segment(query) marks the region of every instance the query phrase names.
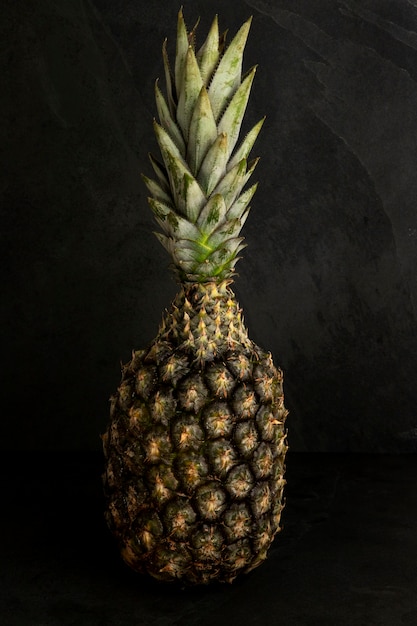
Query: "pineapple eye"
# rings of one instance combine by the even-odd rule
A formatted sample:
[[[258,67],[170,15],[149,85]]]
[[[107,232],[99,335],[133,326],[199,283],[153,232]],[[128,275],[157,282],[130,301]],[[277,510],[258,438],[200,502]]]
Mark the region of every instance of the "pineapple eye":
[[[176,469],[175,474],[181,483],[184,489],[188,493],[192,493],[201,483],[208,473],[208,466],[204,456],[192,453],[188,453],[188,456],[179,456],[176,461]]]
[[[196,503],[199,511],[203,518],[210,520],[214,520],[218,518],[225,508],[226,494],[222,488],[215,482],[210,482],[198,487],[196,494]]]
[[[258,402],[254,390],[249,385],[241,384],[234,393],[233,400],[233,406],[235,414],[239,419],[245,419],[254,417],[258,408]]]
[[[144,366],[139,369],[136,375],[136,383],[135,387],[136,393],[140,396],[146,401],[155,385],[156,368],[151,366]]]
[[[239,569],[245,567],[249,563],[252,558],[252,552],[249,543],[247,539],[243,539],[234,543],[227,547],[226,554],[226,560],[228,564],[231,569]]]
[[[149,470],[146,475],[148,487],[156,502],[160,505],[170,499],[178,486],[178,482],[170,468],[163,463],[159,464],[161,465],[152,466]]]
[[[250,494],[251,506],[255,516],[257,518],[264,514],[270,509],[272,501],[271,498],[271,491],[269,485],[265,482],[261,482],[255,485]]]
[[[252,517],[250,512],[245,504],[233,503],[223,516],[227,534],[231,537],[240,539],[250,534],[252,529]]]
[[[226,486],[229,492],[233,498],[240,499],[244,498],[248,495],[254,484],[254,478],[250,470],[246,465],[242,464],[235,467],[231,470],[227,477]]]
[[[261,434],[263,439],[269,441],[273,440],[277,432],[283,433],[281,428],[282,424],[277,418],[272,409],[271,405],[265,405],[260,407],[257,413],[256,418],[256,422]]]
[[[196,552],[198,557],[204,561],[218,560],[220,556],[220,552],[219,551],[223,542],[223,537],[220,531],[214,526],[204,525],[201,529],[193,534],[192,539],[192,544]]]
[[[233,356],[229,358],[227,363],[228,367],[235,377],[243,381],[247,381],[251,377],[252,371],[252,365],[249,359],[243,354],[239,354]]]
[[[257,430],[253,422],[249,420],[240,422],[236,427],[235,434],[235,440],[237,445],[240,452],[245,458],[250,456],[259,444],[259,438]]]
[[[229,406],[225,403],[219,402],[215,402],[206,409],[203,415],[203,421],[209,437],[216,438],[228,436],[231,432],[233,427],[233,417]]]
[[[136,401],[129,410],[129,427],[135,431],[142,432],[148,429],[151,425],[151,420],[149,412],[144,403]]]
[[[236,384],[232,375],[224,365],[213,365],[206,371],[206,376],[208,384],[212,392],[217,396],[221,398],[227,398]]]
[[[188,450],[193,449],[198,450],[204,440],[204,433],[199,423],[199,420],[192,416],[183,416],[177,420],[172,429],[172,436],[175,443],[179,450]]]
[[[271,475],[273,469],[274,463],[274,457],[270,446],[266,443],[261,443],[254,453],[251,465],[255,476],[257,479],[261,479],[266,478]]]
[[[163,424],[166,426],[175,413],[176,405],[176,401],[173,394],[173,389],[167,390],[158,390],[149,402],[149,406],[151,414],[154,420]]]
[[[118,403],[121,409],[127,410],[130,406],[134,397],[134,389],[129,381],[125,381],[118,387]]]
[[[203,407],[209,394],[209,391],[199,376],[193,375],[182,381],[179,396],[180,403],[184,410],[198,412]]]
[[[146,461],[150,463],[155,463],[167,458],[171,450],[171,444],[167,433],[162,429],[149,432],[145,439],[144,446],[146,457]]]
[[[220,476],[225,476],[235,463],[236,457],[236,453],[230,442],[225,439],[219,439],[209,443],[208,449],[210,460],[215,473]]]
[[[164,518],[169,533],[171,537],[180,538],[187,538],[191,527],[195,522],[197,515],[190,503],[184,498],[176,498],[170,501],[165,509]]]

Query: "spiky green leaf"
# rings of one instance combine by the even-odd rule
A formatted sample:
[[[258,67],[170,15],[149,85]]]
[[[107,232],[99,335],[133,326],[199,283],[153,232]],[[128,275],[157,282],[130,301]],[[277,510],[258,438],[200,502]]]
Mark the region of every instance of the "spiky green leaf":
[[[150,193],[155,199],[168,205],[172,204],[172,197],[159,183],[152,179],[142,174],[142,178],[146,186]]]
[[[159,124],[154,120],[154,130],[156,137],[164,162],[165,166],[168,172],[168,165],[166,161],[166,154],[168,153],[181,161],[184,167],[188,167],[186,162],[178,147],[166,130]]]
[[[186,148],[182,134],[180,129],[172,117],[169,108],[163,95],[158,85],[158,79],[155,83],[155,99],[159,118],[161,126],[165,129],[176,145],[182,156],[185,157]]]
[[[189,43],[186,26],[184,20],[182,9],[181,8],[178,14],[177,27],[176,50],[175,63],[175,84],[177,97],[177,101],[182,89],[184,74],[184,70]]]
[[[209,94],[215,118],[217,121],[240,84],[241,78],[243,54],[252,18],[249,18],[241,27],[226,50],[220,61],[209,86]]]
[[[193,177],[181,160],[170,154],[167,150],[165,157],[167,165],[168,176],[169,176],[172,193],[174,198],[175,206],[181,214],[189,218],[187,214],[187,203],[188,187]],[[202,193],[203,199],[204,201],[204,196]],[[196,210],[194,206],[194,213]]]
[[[228,170],[232,169],[237,163],[243,159],[247,159],[249,155],[255,141],[264,123],[265,117],[264,117],[249,131],[240,144],[237,149],[235,153],[230,160],[227,167]]]
[[[231,220],[235,218],[241,218],[248,206],[257,188],[257,183],[255,183],[238,197],[229,209],[226,214],[226,219]]]
[[[245,221],[246,217],[243,217],[243,219],[234,219],[230,221],[225,222],[218,227],[211,235],[207,240],[206,245],[214,250],[220,246],[224,245],[224,242],[237,237],[240,233]]]
[[[213,21],[207,37],[204,43],[196,54],[197,61],[200,69],[201,76],[205,86],[207,86],[215,68],[218,63],[220,54],[219,43],[219,39],[218,20],[216,15]]]
[[[193,176],[188,167],[188,165],[181,155],[179,149],[164,129],[156,122],[154,122],[155,132],[164,162],[166,168],[175,205],[180,213],[188,218],[192,223],[196,220],[199,212],[205,203],[206,197],[198,183]]]
[[[218,124],[218,133],[226,132],[228,137],[228,159],[232,152],[238,139],[243,118],[247,105],[251,88],[257,67],[254,67],[241,84],[234,94],[232,99],[228,105]]]
[[[201,165],[203,159],[211,146],[217,138],[217,128],[211,107],[211,105],[206,88],[203,86],[195,105],[190,124],[189,133],[187,155],[187,160],[189,163],[191,171],[196,175]]]
[[[163,59],[166,90],[167,97],[169,109],[172,117],[175,119],[176,109],[176,105],[174,95],[174,84],[173,86],[174,79],[172,75],[171,69],[168,56],[167,49],[167,40],[165,39],[163,43],[162,49],[162,53]]]
[[[156,220],[166,235],[175,239],[175,240],[184,239],[188,239],[194,242],[196,240],[201,236],[198,228],[173,210],[170,206],[158,201],[154,198],[147,198]]]
[[[226,207],[223,196],[219,194],[211,196],[207,203],[200,213],[196,223],[196,225],[201,231],[204,237],[204,241],[211,234],[224,219],[226,212]]]
[[[227,134],[223,132],[217,138],[210,148],[202,163],[197,175],[197,178],[201,186],[207,195],[210,195],[212,191],[225,174],[229,151],[228,148],[228,138]]]
[[[193,272],[193,278],[200,281],[207,277],[218,277],[222,279],[232,274],[235,264],[241,258],[236,255],[245,247],[241,239],[237,239],[231,244],[227,245],[223,248],[218,250],[212,255],[197,266],[193,267],[190,263],[190,271]]]
[[[184,137],[188,141],[190,124],[194,109],[196,105],[203,83],[199,69],[192,46],[189,46],[187,52],[185,60],[183,81],[181,90],[179,94],[177,109],[177,119],[182,131]]]
[[[191,222],[195,223],[202,208],[206,202],[206,197],[196,179],[188,172],[184,172],[183,181],[184,207],[184,213]]]
[[[156,174],[156,181],[143,177],[152,196],[149,200],[156,221],[162,230],[156,236],[171,255],[178,278],[189,281],[219,280],[232,275],[240,251],[244,246],[240,233],[249,212],[249,204],[257,185],[243,191],[253,171],[257,160],[248,165],[247,158],[264,120],[258,122],[236,148],[255,70],[242,79],[242,59],[251,20],[246,21],[224,52],[225,36],[219,37],[217,16],[213,21],[205,41],[196,54],[194,29],[188,35],[181,9],[178,15],[176,54],[173,77],[169,64],[165,41],[163,47],[163,53],[166,87],[165,97],[156,83],[155,96],[160,123],[155,122],[155,132],[162,156],[163,164],[150,156],[152,166]]]
[[[163,164],[158,161],[150,152],[148,155],[153,169],[157,176],[159,183],[160,187],[170,196],[170,191],[169,182],[166,170]]]
[[[242,189],[247,183],[249,179],[253,173],[260,159],[259,157],[258,157],[249,162],[249,167],[245,175],[243,184],[239,192],[240,195]]]
[[[179,240],[181,241],[176,242],[175,251],[177,259],[178,259],[184,262],[193,262],[196,264],[200,262],[199,258],[203,255],[202,254],[200,247],[193,242],[194,245],[190,245],[191,242],[184,240]]]
[[[228,172],[226,174],[218,184],[212,193],[215,194],[221,194],[224,198],[227,209],[229,209],[239,194],[243,187],[246,174],[246,159],[242,159],[237,165]]]
[[[157,238],[158,240],[167,251],[170,255],[172,257],[175,251],[175,243],[173,239],[163,234],[158,232],[154,232],[154,234]]]
[[[235,237],[237,238],[231,238],[223,242],[223,245],[218,248],[212,253],[208,259],[208,261],[215,264],[219,264],[224,263],[225,259],[235,256],[244,246],[243,242],[243,238]]]

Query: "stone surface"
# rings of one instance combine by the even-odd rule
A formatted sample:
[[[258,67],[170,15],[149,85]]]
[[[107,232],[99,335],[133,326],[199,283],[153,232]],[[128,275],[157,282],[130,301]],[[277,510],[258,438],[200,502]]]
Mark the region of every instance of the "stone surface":
[[[233,33],[251,13],[254,18],[245,58],[246,66],[259,65],[247,118],[247,127],[266,113],[267,119],[255,152],[262,157],[256,173],[260,183],[244,233],[249,245],[239,266],[236,290],[254,341],[271,351],[285,372],[290,447],[301,450],[417,451],[417,336],[416,331],[417,205],[417,5],[409,0],[252,0],[223,3],[201,0],[184,5],[185,18],[191,26],[201,14],[200,32],[205,32],[217,11],[221,26]],[[167,259],[150,232],[154,229],[139,171],[150,173],[146,152],[156,150],[152,131],[154,78],[162,75],[160,47],[166,35],[172,52],[178,7],[173,2],[136,0],[6,1],[2,7],[3,91],[0,106],[2,120],[1,226],[2,334],[4,365],[1,403],[6,418],[1,441],[2,448],[98,448],[108,415],[107,398],[119,382],[119,360],[128,361],[131,349],[143,347],[155,334],[163,311],[177,290],[167,272]]]

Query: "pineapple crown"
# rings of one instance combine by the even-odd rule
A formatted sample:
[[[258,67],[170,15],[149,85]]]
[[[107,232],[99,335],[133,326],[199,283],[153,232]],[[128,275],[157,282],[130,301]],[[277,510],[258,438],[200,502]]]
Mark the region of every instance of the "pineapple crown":
[[[149,154],[156,179],[142,176],[150,193],[149,202],[155,218],[162,232],[155,233],[161,243],[171,255],[176,276],[182,282],[219,282],[232,277],[239,253],[245,246],[240,233],[249,212],[249,203],[256,190],[257,184],[243,190],[256,166],[258,159],[248,162],[248,156],[264,121],[260,120],[236,147],[256,68],[242,76],[243,53],[251,22],[251,17],[243,24],[227,48],[225,46],[225,34],[220,37],[216,15],[205,41],[199,50],[195,50],[195,33],[198,22],[192,31],[188,34],[181,9],[178,15],[175,63],[173,73],[170,68],[165,40],[162,50],[166,85],[166,97],[162,94],[157,80],[155,86],[155,96],[159,122],[154,121],[154,129],[162,157],[162,163]]]

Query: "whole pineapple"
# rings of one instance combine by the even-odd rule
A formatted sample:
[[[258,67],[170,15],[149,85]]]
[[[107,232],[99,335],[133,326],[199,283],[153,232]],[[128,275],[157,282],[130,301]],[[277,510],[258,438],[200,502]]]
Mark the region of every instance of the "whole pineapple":
[[[119,544],[122,556],[131,567],[165,581],[178,579],[193,584],[221,581],[231,582],[239,572],[248,572],[262,562],[279,527],[282,504],[284,461],[286,450],[284,423],[287,412],[283,404],[282,371],[274,367],[271,355],[250,341],[231,284],[243,239],[239,236],[257,185],[243,190],[257,163],[246,160],[264,120],[259,121],[235,149],[256,68],[241,79],[243,52],[251,22],[247,20],[226,49],[215,18],[204,45],[195,53],[194,30],[188,35],[181,10],[178,17],[175,69],[172,76],[164,43],[163,52],[166,83],[166,99],[156,83],[156,102],[160,123],[153,124],[164,163],[150,157],[157,180],[143,177],[151,196],[148,200],[161,231],[157,237],[170,254],[181,289],[163,319],[159,332],[148,348],[133,352],[131,361],[123,368],[122,382],[111,402],[110,426],[103,437],[106,462],[104,480],[107,503],[106,519]]]

